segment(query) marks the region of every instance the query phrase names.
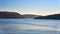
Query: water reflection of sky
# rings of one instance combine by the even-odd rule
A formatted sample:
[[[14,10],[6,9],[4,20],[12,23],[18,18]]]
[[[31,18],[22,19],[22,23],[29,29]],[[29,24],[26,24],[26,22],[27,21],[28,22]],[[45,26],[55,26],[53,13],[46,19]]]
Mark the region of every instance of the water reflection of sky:
[[[55,33],[56,34],[57,32],[57,30],[56,29],[51,27],[41,26],[32,25],[20,24],[5,24],[7,25],[3,25],[1,28],[0,26],[0,30],[6,33],[16,33],[14,34],[19,33],[31,33],[29,34],[33,33],[37,33],[35,34],[40,33]]]
[[[0,32],[7,33],[13,33],[17,34],[15,33],[22,34],[26,33],[25,34],[27,33],[28,34],[30,33],[30,34],[34,33],[38,34],[42,33],[40,34],[46,34],[50,33],[53,34],[57,34],[58,32],[59,30],[60,32],[60,27],[59,23],[60,21],[58,20],[35,20],[31,19],[33,20],[29,19],[16,19],[18,20],[14,19],[9,19],[11,20],[7,19],[4,19],[0,20]]]

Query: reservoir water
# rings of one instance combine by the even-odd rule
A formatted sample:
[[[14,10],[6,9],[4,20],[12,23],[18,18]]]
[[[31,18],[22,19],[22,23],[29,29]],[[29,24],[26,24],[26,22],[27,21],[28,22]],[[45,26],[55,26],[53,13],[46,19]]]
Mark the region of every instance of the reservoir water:
[[[60,34],[60,20],[55,20],[43,19],[0,19],[0,34]]]

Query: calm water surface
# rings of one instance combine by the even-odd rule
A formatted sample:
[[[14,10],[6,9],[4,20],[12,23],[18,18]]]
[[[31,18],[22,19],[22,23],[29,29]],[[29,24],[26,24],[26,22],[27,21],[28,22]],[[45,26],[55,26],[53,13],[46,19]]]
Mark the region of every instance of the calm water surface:
[[[60,20],[52,20],[40,19],[0,19],[0,34],[60,34]]]

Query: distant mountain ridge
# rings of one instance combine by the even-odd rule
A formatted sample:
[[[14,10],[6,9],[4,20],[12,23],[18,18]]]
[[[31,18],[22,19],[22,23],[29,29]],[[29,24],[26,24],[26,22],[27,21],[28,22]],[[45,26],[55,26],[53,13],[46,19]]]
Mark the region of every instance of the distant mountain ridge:
[[[0,18],[24,18],[22,15],[16,12],[12,12],[4,11],[0,11]]]
[[[60,21],[60,14],[53,14],[55,15],[50,15],[39,17],[39,16],[33,19],[59,19]]]
[[[39,16],[40,15],[28,14],[24,14],[22,15],[26,18],[34,18]]]

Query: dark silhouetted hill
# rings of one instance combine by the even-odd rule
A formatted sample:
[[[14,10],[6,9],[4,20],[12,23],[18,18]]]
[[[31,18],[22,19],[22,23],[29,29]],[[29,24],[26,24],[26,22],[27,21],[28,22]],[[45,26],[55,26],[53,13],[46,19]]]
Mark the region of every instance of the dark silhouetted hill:
[[[16,12],[12,12],[4,11],[0,11],[0,18],[25,18],[23,16]]]
[[[50,15],[39,17],[33,18],[36,19],[60,19],[60,14],[53,14],[55,15]]]

